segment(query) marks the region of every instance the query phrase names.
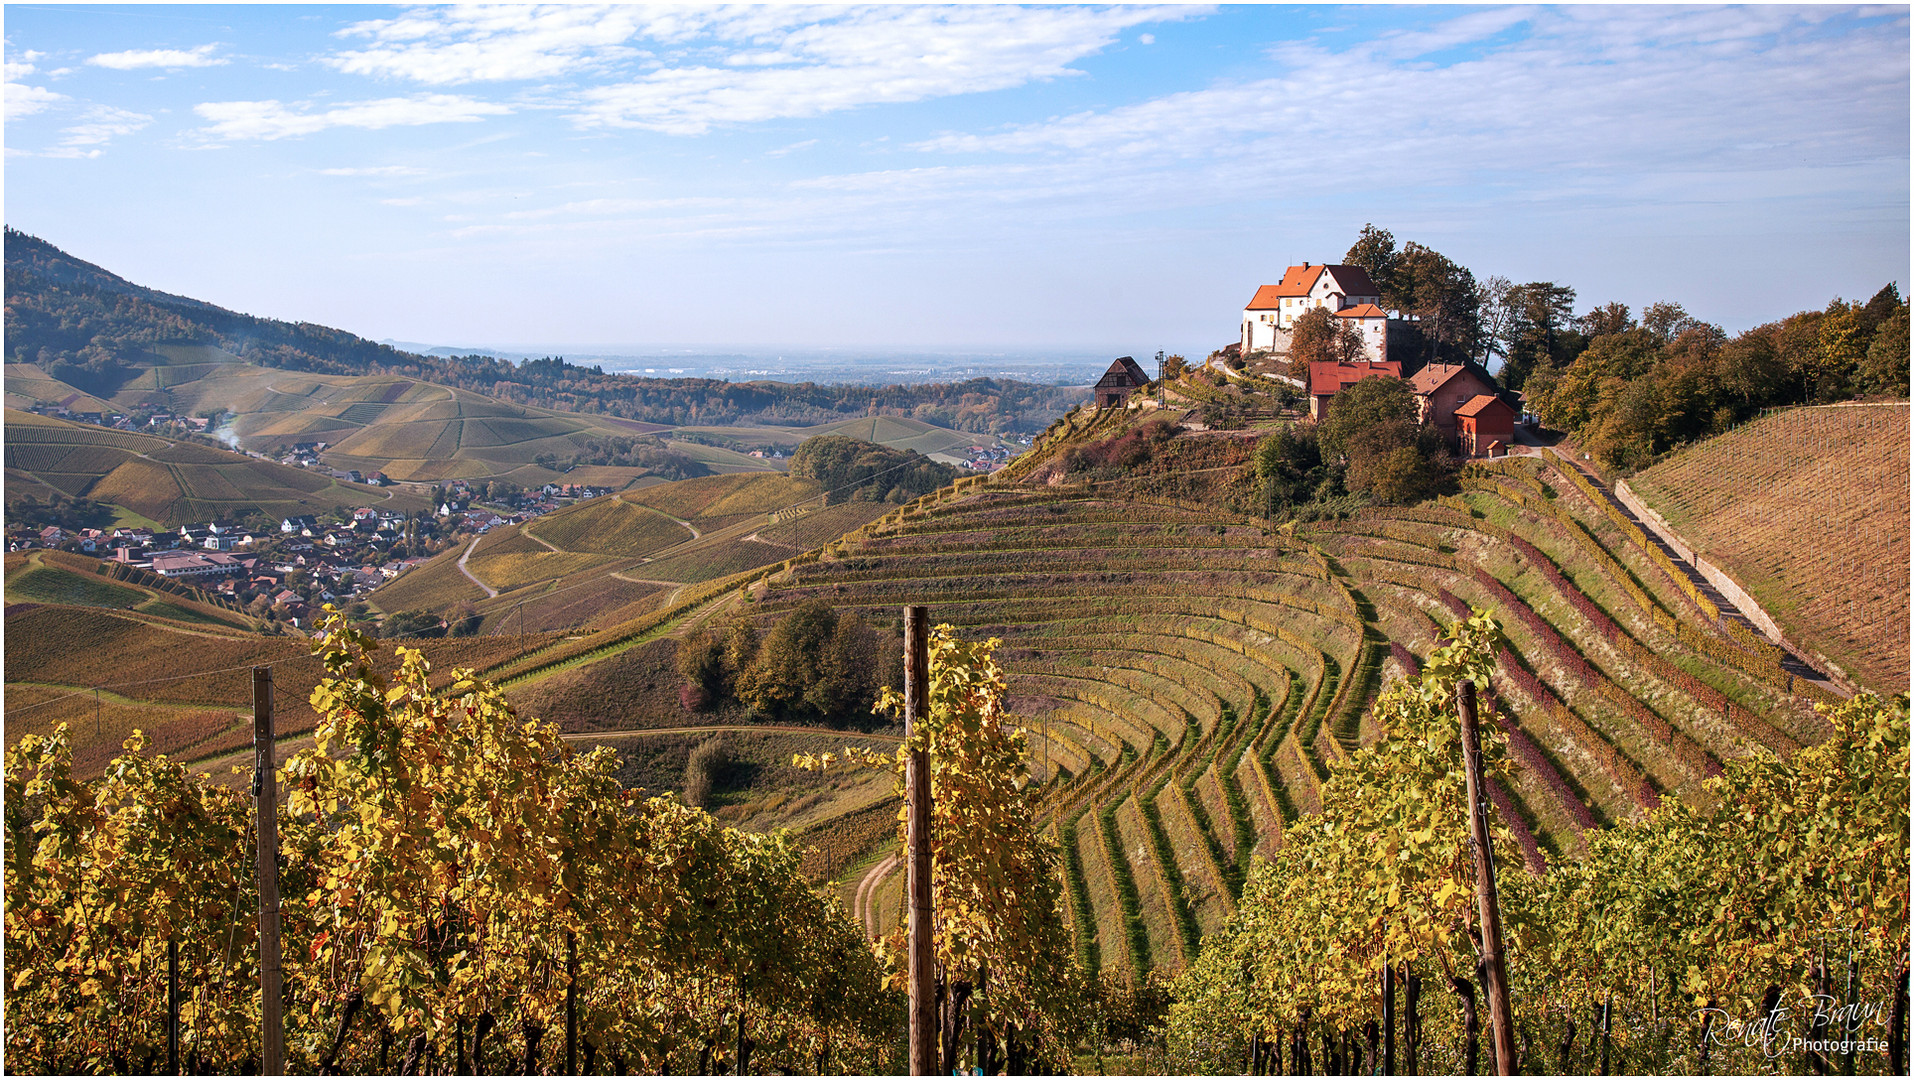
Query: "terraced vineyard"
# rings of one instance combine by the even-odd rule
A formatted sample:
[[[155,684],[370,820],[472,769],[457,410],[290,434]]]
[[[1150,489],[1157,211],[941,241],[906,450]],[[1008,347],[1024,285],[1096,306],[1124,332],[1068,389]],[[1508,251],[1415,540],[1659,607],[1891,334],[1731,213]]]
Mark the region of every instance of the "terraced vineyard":
[[[1867,686],[1890,694],[1908,686],[1909,506],[1909,410],[1906,402],[1789,409],[1687,449],[1629,480],[1629,485],[1707,559],[1719,565],[1773,615],[1790,641],[1821,654]]]
[[[1494,612],[1510,637],[1493,691],[1522,770],[1512,788],[1491,793],[1515,827],[1532,870],[1579,852],[1584,831],[1633,816],[1665,794],[1695,800],[1724,761],[1763,750],[1784,754],[1827,735],[1810,702],[1829,695],[1825,685],[1789,677],[1766,644],[1716,628],[1651,551],[1611,516],[1600,493],[1538,458],[1472,468],[1460,497],[1293,530],[1101,488],[964,483],[858,530],[817,558],[757,581],[750,610],[764,623],[812,597],[888,622],[903,603],[923,603],[966,635],[1003,637],[1014,709],[1027,719],[1045,816],[1064,849],[1080,956],[1090,965],[1133,974],[1180,968],[1232,911],[1251,856],[1280,846],[1286,826],[1315,808],[1330,765],[1373,736],[1364,711],[1384,679],[1414,670],[1435,644],[1439,624],[1476,605]],[[896,925],[901,871],[873,855],[853,899],[872,928]]]

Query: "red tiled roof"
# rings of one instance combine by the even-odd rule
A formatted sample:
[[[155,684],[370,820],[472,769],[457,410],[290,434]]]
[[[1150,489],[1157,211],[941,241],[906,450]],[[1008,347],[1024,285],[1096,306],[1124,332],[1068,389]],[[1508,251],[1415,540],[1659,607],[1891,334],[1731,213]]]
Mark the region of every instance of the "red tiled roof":
[[[1276,285],[1266,285],[1259,288],[1245,310],[1279,309],[1282,298],[1307,296],[1325,267],[1320,264],[1288,267],[1281,282]]]
[[[1418,371],[1410,380],[1415,393],[1421,395],[1432,393],[1437,390],[1450,379],[1465,370],[1465,365],[1451,365],[1429,364]]]
[[[1494,405],[1499,405],[1513,416],[1513,409],[1505,402],[1495,395],[1484,394],[1475,396],[1462,406],[1456,409],[1454,415],[1458,417],[1476,417],[1485,409]]]
[[[1400,363],[1395,361],[1375,361],[1358,364],[1346,364],[1319,361],[1311,363],[1309,372],[1310,394],[1318,396],[1334,395],[1346,386],[1373,376],[1400,377]]]
[[[1275,309],[1280,307],[1279,299],[1286,294],[1280,292],[1280,286],[1270,285],[1264,285],[1259,288],[1249,303],[1245,306],[1245,310],[1258,310]]]
[[[1280,284],[1276,287],[1278,296],[1305,296],[1313,288],[1325,267],[1321,264],[1312,265],[1306,264],[1288,267]]]
[[[1335,316],[1341,318],[1386,318],[1386,312],[1375,304],[1365,303],[1334,312]]]

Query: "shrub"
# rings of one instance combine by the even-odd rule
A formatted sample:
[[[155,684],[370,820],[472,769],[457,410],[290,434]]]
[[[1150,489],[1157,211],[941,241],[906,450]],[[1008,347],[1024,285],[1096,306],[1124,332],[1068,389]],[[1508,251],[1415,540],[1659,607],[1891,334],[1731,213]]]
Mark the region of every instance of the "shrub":
[[[708,805],[717,780],[730,764],[728,744],[721,738],[712,738],[700,743],[692,752],[687,762],[681,799],[688,806],[704,808]]]

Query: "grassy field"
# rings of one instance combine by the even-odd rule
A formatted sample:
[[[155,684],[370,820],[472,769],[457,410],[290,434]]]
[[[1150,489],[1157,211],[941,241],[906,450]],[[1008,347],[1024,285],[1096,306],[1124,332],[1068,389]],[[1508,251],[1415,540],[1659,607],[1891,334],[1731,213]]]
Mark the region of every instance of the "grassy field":
[[[818,495],[821,490],[815,482],[780,476],[733,475],[705,477],[650,487],[620,496],[625,500],[655,509],[677,518],[722,524],[745,515],[770,513]]]
[[[967,450],[971,445],[996,446],[1000,441],[992,435],[956,431],[914,419],[898,417],[860,417],[807,427],[782,427],[747,425],[715,427],[684,427],[679,430],[733,441],[744,446],[778,446],[790,450],[808,438],[824,434],[838,434],[901,449],[911,449],[927,455]]]
[[[29,365],[8,365],[8,404],[16,406],[39,401],[67,402],[71,409],[158,408],[190,416],[221,409],[236,415],[231,430],[245,448],[262,450],[297,442],[328,442],[325,458],[334,468],[384,472],[400,481],[506,478],[529,487],[555,480],[623,487],[647,472],[637,468],[593,467],[588,475],[569,476],[534,463],[545,452],[566,460],[588,440],[662,430],[652,425],[511,404],[478,394],[398,376],[337,376],[260,367],[208,346],[158,346],[145,367],[108,400],[81,395]]]
[[[8,493],[56,491],[71,497],[85,497],[120,508],[143,520],[169,527],[222,516],[240,517],[253,512],[278,517],[327,511],[336,506],[373,506],[404,510],[424,509],[426,497],[400,488],[380,488],[337,481],[326,475],[201,446],[9,410],[5,416],[5,453]]]
[[[1705,557],[1723,568],[1756,598],[1794,642],[1821,653],[1867,685],[1887,693],[1905,689],[1909,678],[1909,413],[1905,403],[1801,408],[1779,412],[1688,449],[1629,480],[1630,486]]]
[[[633,502],[612,498],[599,498],[528,524],[531,534],[566,551],[585,552],[623,558],[643,557],[693,538],[695,533],[679,522]]]

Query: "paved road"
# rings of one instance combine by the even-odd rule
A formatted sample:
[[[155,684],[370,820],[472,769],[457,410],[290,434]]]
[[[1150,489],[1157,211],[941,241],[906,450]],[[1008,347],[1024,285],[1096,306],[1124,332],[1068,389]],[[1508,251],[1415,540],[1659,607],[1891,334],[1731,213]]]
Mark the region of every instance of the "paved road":
[[[467,567],[467,561],[475,548],[481,537],[475,537],[457,562],[457,566],[461,573],[473,583],[485,591],[488,599],[498,596],[499,592],[476,577]]]

